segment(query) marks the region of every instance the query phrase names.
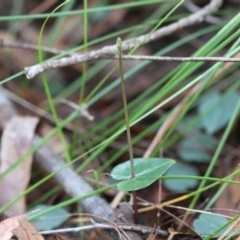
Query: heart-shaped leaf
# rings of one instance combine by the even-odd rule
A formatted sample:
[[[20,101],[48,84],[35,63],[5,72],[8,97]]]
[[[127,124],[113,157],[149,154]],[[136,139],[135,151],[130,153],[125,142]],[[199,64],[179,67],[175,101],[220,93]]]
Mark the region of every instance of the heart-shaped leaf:
[[[171,159],[159,158],[137,158],[133,160],[134,162],[134,166],[135,178],[131,178],[131,168],[130,161],[128,161],[118,165],[112,170],[111,175],[114,179],[122,180],[124,180],[117,185],[117,186],[120,190],[125,191],[131,191],[138,190],[144,188],[148,186],[160,177],[167,171],[169,167],[175,163],[175,161]]]
[[[176,193],[188,191],[190,189],[195,188],[198,184],[199,181],[195,179],[164,179],[163,182],[164,187],[171,191]],[[174,176],[178,175],[193,176],[199,176],[199,173],[196,167],[178,162],[173,166],[166,172],[165,176]]]
[[[217,141],[212,137],[206,134],[205,134],[198,132],[187,134],[184,138],[180,143],[178,148],[178,152],[181,158],[186,161],[189,162],[194,162],[207,163],[211,161],[212,155],[212,151],[216,148],[217,144]]]
[[[193,225],[195,231],[204,238],[212,234],[227,223],[228,221],[227,219],[221,216],[213,214],[201,213],[198,218],[194,220]],[[227,227],[226,227],[217,234],[214,235],[214,238],[216,238],[220,236],[226,231]]]
[[[205,130],[207,133],[211,134],[211,135],[215,133],[226,125],[230,119],[232,115],[236,105],[239,98],[239,94],[237,93],[233,93],[224,99],[220,93],[216,91],[204,96],[200,101],[200,104],[198,108],[198,112],[203,115],[209,109],[211,110],[208,115],[204,118],[202,122],[202,126]]]
[[[32,221],[33,225],[39,230],[51,230],[60,225],[64,222],[69,218],[69,212],[66,210],[62,208],[60,208],[45,214]],[[44,204],[40,204],[36,206],[32,208],[31,207],[31,211],[37,209],[46,210],[52,207]],[[34,214],[33,215],[34,217]]]

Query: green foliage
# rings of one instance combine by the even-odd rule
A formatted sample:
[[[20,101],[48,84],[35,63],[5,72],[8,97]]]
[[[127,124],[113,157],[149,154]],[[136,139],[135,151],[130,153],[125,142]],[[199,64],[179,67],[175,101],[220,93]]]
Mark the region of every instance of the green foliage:
[[[137,158],[135,159],[134,160],[134,164],[135,178],[131,178],[131,176],[130,161],[127,161],[114,167],[111,173],[111,176],[115,179],[120,180],[124,180],[117,184],[118,188],[123,191],[131,191],[138,190],[144,188],[148,186],[155,181],[165,173],[169,167],[173,165],[175,161],[170,159],[160,158]]]
[[[151,115],[157,110],[161,108],[167,103],[178,96],[196,83],[203,80],[211,78],[217,70],[222,68],[222,64],[218,63],[204,72],[199,67],[204,63],[183,63],[164,76],[157,80],[150,86],[145,88],[136,98],[132,99],[128,104],[130,111],[130,124],[131,126]],[[161,5],[156,1],[134,1],[130,3],[107,6],[86,8],[76,11],[72,9],[68,10],[61,8],[58,12],[51,15],[48,13],[44,14],[19,16],[1,16],[1,21],[12,20],[12,26],[17,25],[14,21],[19,21],[22,19],[33,19],[51,17],[56,17],[57,26],[61,26],[61,17],[65,17],[78,14],[88,13],[90,19],[94,19],[95,14],[101,12],[107,15],[107,11],[123,8],[127,8],[141,6],[152,3],[157,3],[155,12],[141,23],[119,31],[111,31],[111,34],[95,39],[88,43],[88,47],[91,45],[93,49],[103,46],[115,41],[116,36],[121,36],[123,40],[138,36],[158,27],[160,19],[164,17],[173,7],[177,1],[166,1],[166,4]],[[125,129],[122,118],[123,114],[123,110],[121,109],[114,114],[94,123],[86,126],[81,134],[81,140],[83,144],[76,150],[74,162],[84,158],[83,163],[77,171],[85,168],[89,163],[106,154],[105,149],[109,147]],[[165,55],[176,48],[195,39],[209,39],[207,35],[209,32],[212,39],[203,44],[200,49],[191,55],[196,56],[209,56],[220,55],[227,50],[234,41],[239,38],[239,23],[240,15],[237,15],[227,22],[218,23],[189,34],[173,43],[166,46],[160,46],[153,55]],[[88,97],[86,103],[88,107],[99,101],[111,91],[115,88],[119,87],[119,79],[106,81],[112,73],[111,72],[98,82],[106,83],[105,85],[101,84],[96,86]],[[19,163],[23,161],[26,156],[32,154],[38,149],[62,128],[74,122],[72,121],[79,118],[79,113],[77,109],[71,114],[64,121],[59,123],[59,128],[54,128],[43,140],[41,144],[39,144],[18,161]],[[133,144],[137,143],[150,134],[156,131],[171,111],[166,110],[164,118],[158,118],[143,131],[133,137]],[[108,60],[100,60],[97,63],[89,64],[86,79],[90,81],[98,77],[98,73],[107,65]],[[127,80],[139,77],[138,72],[144,71],[146,66],[151,62],[142,60],[142,62],[124,73],[126,82]],[[62,89],[58,96],[71,99],[71,94],[79,89],[83,82],[82,77],[75,80],[71,88]],[[126,151],[126,147],[113,149],[110,156],[103,166],[109,166]],[[140,178],[133,179],[127,178],[122,183],[129,181],[135,187],[143,187],[152,180],[151,173],[150,176],[146,181],[139,181]],[[57,170],[33,185],[23,192],[22,196],[30,192],[56,174]],[[175,142],[172,140],[175,136],[169,134],[169,138],[164,139],[159,147],[163,147],[165,151]],[[49,30],[46,37],[58,41],[57,37],[61,35],[61,31],[56,26],[57,31]],[[85,44],[72,49],[69,45],[65,47],[70,50],[53,58],[55,59],[66,54],[86,47]],[[22,71],[1,81],[1,85],[23,75]],[[79,202],[79,198],[75,199],[71,198],[61,203],[61,207],[65,207],[75,202]],[[226,80],[225,76],[232,77],[233,71],[226,71],[224,78],[220,75],[218,81]],[[198,148],[193,147],[194,152],[190,158],[196,161]],[[185,16],[173,15],[174,19],[167,18],[166,20],[172,22]],[[235,48],[228,52],[232,56],[236,53],[232,50],[239,51],[239,43]],[[193,107],[196,101],[192,101],[187,108],[186,112]],[[200,142],[198,146],[202,149],[208,151],[208,148]],[[18,199],[14,199],[9,204],[0,209],[1,212]],[[203,152],[198,150],[199,158],[204,159],[204,157],[209,159],[209,156],[199,155]],[[127,36],[123,34],[131,31],[131,35]],[[189,132],[192,128],[185,124]],[[215,160],[211,167],[212,170],[216,162]],[[2,178],[7,171],[0,175]],[[82,30],[73,30],[78,33]],[[223,149],[220,146],[218,153]],[[90,194],[99,194],[97,191]],[[102,173],[107,168],[102,168]],[[226,11],[222,9],[222,15]],[[229,13],[224,19],[228,19]],[[218,159],[217,153],[214,159]],[[205,188],[202,185],[200,191]],[[184,135],[187,131],[184,128]],[[215,180],[216,186],[219,183]],[[237,64],[233,64],[233,69]],[[234,70],[237,74],[239,70]],[[94,86],[91,81],[90,86]],[[204,108],[204,113],[208,110]],[[208,177],[211,172],[209,169]],[[221,29],[218,33],[215,31]],[[232,15],[235,13],[231,10]],[[100,44],[95,47],[96,43]]]
[[[232,94],[223,99],[222,95],[219,92],[215,91],[208,94],[206,94],[200,101],[200,106],[199,104],[198,110],[199,114],[203,114],[207,111],[209,111],[209,113],[202,121],[202,126],[206,132],[212,135],[225,126],[229,121],[232,115],[236,105],[239,98],[239,94],[235,93]]]
[[[32,221],[32,222],[38,230],[51,230],[59,226],[66,221],[69,217],[69,212],[62,208],[59,208],[47,213],[40,216]],[[29,209],[29,211],[33,211],[38,209],[45,210],[49,209],[52,206],[41,204],[36,206],[31,209]],[[34,217],[34,214],[32,214],[33,216],[31,217]]]
[[[224,217],[213,214],[201,213],[198,218],[194,220],[193,226],[195,231],[200,235],[205,238],[214,233],[217,232],[213,237],[217,238],[218,237],[226,231],[227,227],[226,227],[218,232],[218,229],[223,227],[224,225],[228,223],[228,220],[225,218]]]
[[[195,179],[164,179],[163,182],[164,187],[171,191],[176,193],[180,192],[184,192],[190,189],[197,187],[199,181]],[[187,176],[199,176],[198,169],[193,166],[177,162],[166,172],[165,176],[174,176],[178,175]]]
[[[191,133],[185,136],[183,140],[180,143],[178,148],[178,152],[181,158],[186,161],[189,162],[194,162],[207,163],[211,161],[212,155],[211,153],[210,155],[210,151],[212,151],[216,148],[217,144],[217,141],[212,137],[205,134],[203,134],[199,132],[194,132],[196,133]]]

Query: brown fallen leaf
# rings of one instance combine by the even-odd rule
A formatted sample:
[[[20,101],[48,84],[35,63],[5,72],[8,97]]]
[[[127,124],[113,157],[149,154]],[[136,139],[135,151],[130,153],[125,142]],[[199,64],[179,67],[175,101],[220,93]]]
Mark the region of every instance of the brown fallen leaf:
[[[25,220],[23,220],[17,228],[13,230],[13,233],[17,236],[18,240],[44,240],[43,236],[39,234],[37,230],[33,224]]]
[[[13,230],[17,228],[19,225],[21,221],[22,221],[36,211],[32,212],[24,214],[9,218],[5,220],[0,223],[0,240],[8,240],[12,237],[13,233]],[[27,238],[25,239],[27,240]]]
[[[236,212],[234,211],[230,211],[230,209],[237,209],[240,202],[239,185],[235,184],[229,184],[223,191],[221,194],[221,197],[217,199],[215,203],[216,213],[222,214],[230,217],[234,217],[236,214]],[[240,174],[238,174],[234,176],[232,180],[236,181],[240,181]],[[228,170],[229,172],[233,172],[234,170],[234,168]],[[220,172],[218,173],[220,178],[222,176]],[[219,170],[224,172],[226,170],[223,168],[223,170]]]
[[[57,235],[54,235],[54,239],[59,240],[69,240],[67,238],[59,234],[55,234]]]
[[[38,122],[38,118],[34,117],[25,117],[15,116],[7,123],[2,135],[1,148],[1,154],[0,173],[2,173],[7,169],[13,165],[16,161],[32,147],[32,139],[34,135],[35,128]],[[27,188],[31,174],[32,156],[29,156],[20,164],[16,167],[3,178],[0,182],[0,190],[1,194],[0,199],[0,206],[4,206],[5,204],[9,202],[20,194]],[[26,210],[25,198],[18,199],[18,201],[8,208],[8,215],[16,215],[23,214]]]

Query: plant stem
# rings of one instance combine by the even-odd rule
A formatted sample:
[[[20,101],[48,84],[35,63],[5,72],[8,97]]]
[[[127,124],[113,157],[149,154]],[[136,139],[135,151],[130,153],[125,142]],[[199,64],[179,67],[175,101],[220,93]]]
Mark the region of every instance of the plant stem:
[[[120,75],[121,85],[122,95],[124,107],[124,111],[126,127],[127,132],[128,144],[130,158],[131,176],[132,179],[135,178],[134,164],[133,157],[133,153],[131,135],[129,121],[128,111],[127,106],[127,101],[125,89],[124,79],[124,75],[122,63],[122,43],[120,38],[118,38],[117,42],[117,46],[119,58],[119,65]],[[132,194],[133,199],[134,219],[135,224],[137,224],[138,220],[138,216],[137,199],[136,191],[133,191]]]
[[[124,110],[125,120],[126,124],[127,136],[128,140],[129,152],[131,168],[131,177],[134,178],[135,178],[134,166],[133,157],[133,153],[131,137],[130,129],[129,124],[129,118],[128,113],[126,96],[124,80],[124,76],[122,62],[122,43],[120,38],[118,38],[117,42],[119,58],[119,67],[120,73],[121,87],[123,100]]]

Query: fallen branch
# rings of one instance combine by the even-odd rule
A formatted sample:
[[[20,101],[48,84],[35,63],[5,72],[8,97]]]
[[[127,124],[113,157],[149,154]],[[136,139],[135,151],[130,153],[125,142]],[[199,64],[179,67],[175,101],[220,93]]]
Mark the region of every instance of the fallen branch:
[[[200,6],[199,8],[195,3],[190,0],[186,0],[183,4],[183,6],[191,12],[193,13],[198,11],[200,10]],[[221,24],[222,22],[222,20],[220,18],[212,16],[213,15],[208,15],[207,17],[206,15],[205,21],[212,24]]]
[[[162,56],[153,56],[133,55],[122,55],[122,59],[129,60],[141,60],[162,61],[171,61],[176,62],[174,61],[181,62],[240,62],[240,58],[219,57],[182,57]],[[13,42],[9,42],[3,39],[0,39],[0,47],[6,47],[20,49],[24,49],[29,50],[38,51],[38,45],[33,44],[16,42],[16,43]],[[42,51],[53,54],[61,54],[65,53],[65,51],[53,48],[47,47],[42,47]],[[99,59],[114,59],[118,60],[120,58],[117,56],[109,56],[107,57],[102,57]],[[75,53],[70,53],[67,55],[71,56],[80,55]]]
[[[70,167],[66,167],[56,174],[54,178],[57,182],[64,190],[70,197],[74,198],[83,196],[93,191],[89,184],[78,174],[73,171]],[[36,151],[35,156],[36,161],[46,170],[50,173],[57,171],[65,166],[66,163],[61,158],[54,154],[50,148],[46,144]],[[96,195],[79,201],[80,206],[82,207],[85,212],[105,217],[105,218],[109,219],[113,218],[114,214],[113,210],[109,206],[106,201],[105,201],[100,197]],[[35,135],[33,141],[34,146],[38,145],[42,138],[39,136]]]
[[[17,42],[11,42],[4,39],[0,39],[0,47],[20,49],[32,50],[33,51],[38,51],[39,47],[38,45],[29,43]],[[50,53],[55,55],[64,53],[64,51],[62,50],[57,49],[49,47],[42,46],[41,50],[45,52]],[[68,54],[71,55],[73,54]]]
[[[200,10],[185,18],[179,20],[167,26],[163,27],[156,31],[150,34],[145,34],[141,36],[127,40],[122,42],[122,51],[126,51],[130,50],[136,46],[141,44],[145,44],[152,41],[171,34],[177,30],[194,24],[203,21],[205,17],[211,14],[217,10],[222,4],[222,0],[211,0],[211,2]],[[50,69],[69,66],[70,65],[86,62],[103,58],[114,57],[117,51],[117,45],[110,45],[97,50],[94,50],[84,54],[78,54],[68,57],[66,57],[56,60],[47,61],[39,64],[23,68],[27,78],[30,79],[40,73]]]

